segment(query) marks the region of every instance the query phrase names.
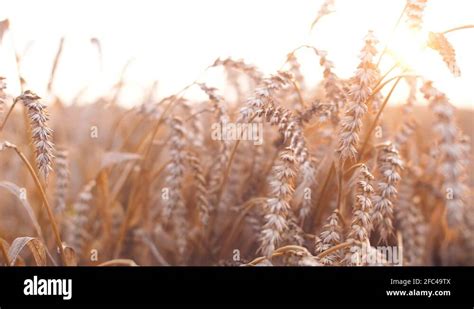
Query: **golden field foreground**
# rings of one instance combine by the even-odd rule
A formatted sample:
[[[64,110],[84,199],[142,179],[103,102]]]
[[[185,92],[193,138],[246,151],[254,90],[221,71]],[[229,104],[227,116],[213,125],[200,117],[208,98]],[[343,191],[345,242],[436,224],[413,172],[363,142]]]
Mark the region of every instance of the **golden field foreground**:
[[[284,265],[293,266],[354,265],[474,265],[474,219],[472,158],[473,110],[456,110],[447,93],[440,92],[427,76],[421,76],[394,61],[390,69],[381,73],[379,63],[391,55],[371,30],[360,43],[360,63],[351,77],[336,76],[330,54],[313,46],[302,46],[290,52],[283,69],[268,77],[243,60],[217,59],[208,69],[223,68],[230,92],[214,88],[201,81],[189,85],[177,94],[161,99],[146,94],[142,104],[128,109],[116,104],[121,85],[92,104],[85,105],[80,102],[63,102],[50,93],[44,100],[22,79],[22,93],[10,94],[7,79],[0,79],[0,264],[7,265]],[[463,26],[441,33],[430,32],[426,38],[426,48],[438,53],[452,74],[460,76],[462,68],[457,67],[454,48],[448,41],[450,31],[472,31],[471,26]],[[313,51],[324,73],[317,84],[309,84],[301,72],[297,53],[303,49]],[[425,0],[410,0],[400,19],[413,31],[421,30]],[[403,83],[409,90],[406,100],[395,106],[391,95]],[[187,97],[187,89],[199,89],[208,99],[200,101]],[[328,0],[315,22],[330,12]],[[8,22],[3,21],[3,30],[7,31]],[[54,69],[49,83],[54,82]]]

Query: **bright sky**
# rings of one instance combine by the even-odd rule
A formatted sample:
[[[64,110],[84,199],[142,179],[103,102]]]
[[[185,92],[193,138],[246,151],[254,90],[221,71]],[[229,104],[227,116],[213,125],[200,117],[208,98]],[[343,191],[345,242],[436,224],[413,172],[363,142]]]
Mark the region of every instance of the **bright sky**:
[[[15,68],[12,47],[22,52],[29,45],[22,67],[22,72],[32,90],[44,95],[56,49],[62,36],[67,37],[54,91],[66,100],[72,99],[84,86],[89,85],[89,97],[110,89],[126,62],[133,58],[127,74],[128,85],[125,100],[129,104],[142,96],[145,90],[157,79],[159,96],[165,96],[177,91],[200,75],[206,67],[218,57],[232,56],[256,65],[267,73],[273,73],[281,66],[288,52],[302,44],[309,44],[328,51],[328,57],[335,62],[337,73],[344,77],[350,77],[358,63],[357,55],[362,45],[362,39],[368,29],[373,29],[381,42],[386,39],[405,4],[405,0],[336,0],[336,13],[323,18],[313,31],[309,33],[309,27],[321,5],[321,0],[124,0],[68,0],[3,0],[0,19],[10,18],[11,33],[5,37],[3,46],[0,50],[0,75],[6,75],[13,95],[19,90],[14,81]],[[436,82],[436,86],[447,93],[456,105],[474,107],[474,63],[474,29],[468,29],[450,34],[448,38],[455,47],[462,74],[460,78],[453,78],[440,58],[434,53],[415,58],[420,71]],[[433,31],[442,31],[465,24],[474,24],[474,0],[429,0],[425,15],[425,29]],[[313,55],[308,52],[299,54],[305,72],[313,79],[320,77],[321,71]],[[90,43],[90,37],[96,37],[101,41],[104,67],[100,70],[96,48]],[[209,81],[213,82],[213,76],[205,76]],[[404,49],[404,43],[396,43]]]

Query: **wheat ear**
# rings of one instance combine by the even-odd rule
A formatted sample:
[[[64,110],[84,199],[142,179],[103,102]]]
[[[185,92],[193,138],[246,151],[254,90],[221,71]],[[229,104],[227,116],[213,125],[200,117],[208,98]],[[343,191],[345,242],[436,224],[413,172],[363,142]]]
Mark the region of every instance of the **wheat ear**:
[[[348,253],[345,258],[345,262],[352,264],[356,260],[360,260],[361,256],[353,257],[359,246],[357,243],[367,244],[369,240],[370,232],[372,225],[370,215],[372,208],[372,203],[371,198],[374,191],[371,183],[374,177],[368,169],[366,165],[362,164],[358,169],[358,173],[357,191],[354,204],[352,210],[352,220],[349,232],[347,238],[348,241],[352,243],[351,250],[350,250],[353,254]]]
[[[89,222],[90,215],[92,210],[91,202],[92,202],[94,196],[93,191],[96,186],[96,180],[91,180],[85,185],[79,194],[77,199],[72,208],[73,212],[70,214],[67,230],[67,243],[74,248],[79,256],[81,256],[84,246],[85,242],[90,236],[87,225]]]
[[[339,142],[337,150],[341,162],[344,162],[348,159],[355,159],[357,154],[357,148],[359,141],[359,135],[362,125],[363,118],[368,109],[366,102],[371,94],[377,74],[376,68],[373,62],[376,52],[375,45],[377,42],[371,31],[365,36],[365,44],[360,54],[361,61],[359,65],[354,78],[352,79],[349,93],[350,97],[350,102],[346,107],[341,123],[339,133]]]
[[[438,149],[440,163],[437,168],[437,172],[440,177],[442,182],[441,186],[445,197],[445,202],[447,213],[448,224],[452,227],[459,226],[462,220],[462,216],[466,202],[466,193],[468,190],[465,181],[465,164],[463,164],[464,157],[463,145],[461,141],[460,131],[456,124],[455,114],[455,108],[449,101],[445,94],[441,92],[432,86],[432,82],[427,81],[422,87],[421,90],[426,98],[430,101],[430,106],[437,119],[434,126],[434,130],[438,137]]]
[[[443,33],[438,33],[430,32],[429,35],[428,46],[438,52],[441,56],[443,60],[446,64],[451,73],[456,77],[458,77],[462,74],[456,60],[456,53],[454,48],[451,44],[447,39]]]
[[[427,3],[427,0],[407,0],[406,11],[407,18],[407,22],[409,27],[410,28],[416,31],[417,31],[421,30],[423,21],[423,13]]]
[[[323,227],[319,237],[317,237],[315,249],[318,254],[323,252],[334,246],[340,244],[342,240],[342,227],[340,221],[340,216],[339,212],[336,208],[328,218],[326,223]],[[336,253],[330,254],[323,257],[320,262],[326,265],[332,265],[338,257]]]
[[[373,196],[372,200],[374,208],[371,219],[374,227],[379,227],[381,241],[387,241],[388,237],[394,233],[393,224],[394,202],[397,195],[397,187],[401,178],[400,174],[403,164],[398,151],[393,144],[385,144],[380,151],[377,162],[380,178],[377,182],[376,187],[376,194]]]
[[[67,198],[69,186],[69,179],[70,175],[69,170],[69,159],[68,161],[69,154],[66,149],[57,149],[55,159],[55,172],[57,176],[55,185],[56,189],[55,194],[55,213],[63,213],[66,207]]]
[[[52,141],[52,130],[48,127],[47,122],[49,118],[45,105],[40,102],[41,98],[32,91],[26,90],[23,94],[16,98],[15,101],[21,101],[27,109],[31,127],[33,144],[35,148],[36,161],[38,170],[45,180],[47,180],[49,174],[52,169],[52,163],[54,148]]]
[[[261,232],[260,241],[260,251],[266,256],[271,256],[278,245],[288,227],[287,217],[290,210],[290,202],[294,190],[295,164],[295,158],[292,151],[287,149],[281,152],[278,164],[274,166],[270,180],[271,198],[268,198],[267,203],[264,204],[265,216],[265,223]]]

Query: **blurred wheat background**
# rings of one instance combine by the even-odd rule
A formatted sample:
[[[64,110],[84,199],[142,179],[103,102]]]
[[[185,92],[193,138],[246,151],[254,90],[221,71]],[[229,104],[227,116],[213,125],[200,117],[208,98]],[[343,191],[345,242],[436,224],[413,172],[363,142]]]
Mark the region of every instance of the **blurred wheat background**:
[[[474,265],[474,220],[472,159],[474,62],[472,40],[474,36],[471,1],[312,1],[137,1],[65,2],[49,1],[6,1],[0,26],[0,262],[6,265],[284,265],[316,266],[333,265]],[[372,263],[365,256],[383,246],[400,250],[402,259],[396,263],[383,257]]]

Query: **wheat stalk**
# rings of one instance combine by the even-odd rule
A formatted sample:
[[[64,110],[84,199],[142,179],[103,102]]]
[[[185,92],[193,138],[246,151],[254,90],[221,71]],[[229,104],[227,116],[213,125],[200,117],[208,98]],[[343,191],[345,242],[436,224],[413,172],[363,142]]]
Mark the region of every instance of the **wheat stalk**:
[[[196,203],[196,207],[198,208],[200,221],[205,227],[209,221],[209,211],[210,207],[208,197],[207,182],[199,159],[196,154],[188,153],[187,159],[191,167],[196,184],[196,191],[195,195]]]
[[[456,110],[447,97],[428,82],[421,88],[433,114],[426,114],[418,99],[418,79],[430,78],[411,74],[401,65],[383,57],[401,21],[406,17],[409,30],[422,34],[425,0],[408,0],[380,54],[376,48],[377,42],[371,30],[365,37],[357,68],[351,77],[339,72],[327,52],[311,45],[301,45],[292,50],[273,75],[265,75],[258,67],[239,59],[218,58],[193,82],[175,93],[162,96],[159,80],[145,84],[141,104],[131,108],[119,104],[127,87],[126,66],[112,90],[85,106],[84,87],[71,101],[57,95],[47,108],[32,91],[25,91],[10,104],[4,78],[0,78],[1,135],[17,144],[0,142],[0,150],[12,149],[21,161],[20,167],[6,152],[1,152],[0,167],[5,183],[17,183],[18,198],[38,199],[47,214],[39,211],[37,231],[45,231],[44,223],[50,224],[64,265],[77,265],[76,251],[81,263],[111,266],[148,265],[253,265],[258,266],[389,265],[373,242],[380,239],[386,242],[380,245],[397,246],[403,255],[403,265],[471,265],[474,260],[474,209],[471,204],[471,143],[459,128],[468,126],[467,113],[460,114],[458,127]],[[448,40],[449,33],[474,27],[466,24],[440,33],[427,28],[427,46],[440,54],[454,75],[460,74],[455,50]],[[228,129],[234,125],[262,127],[263,144],[255,145],[245,136],[215,138],[215,124]],[[10,220],[9,197],[0,196],[1,212],[9,215],[2,222],[8,240],[23,231],[33,231],[30,226],[16,228],[16,220]],[[13,259],[8,256],[8,243],[0,238],[0,255],[9,263],[26,264],[46,262],[29,255]],[[404,105],[391,107],[392,96],[403,78],[408,83],[408,95]],[[321,74],[317,81],[305,73],[315,69],[307,66],[301,49],[308,49],[319,63]],[[62,48],[61,42],[46,88],[49,94],[58,87],[55,75]],[[333,0],[325,1],[313,26],[332,11]],[[103,264],[87,259],[88,249],[97,249]],[[54,150],[52,128],[57,132],[54,138],[68,145],[67,149]],[[55,187],[46,189],[53,162]],[[29,160],[19,149],[32,144]],[[196,99],[194,89],[205,94],[206,100]],[[367,260],[372,254],[381,259],[374,263]],[[25,107],[22,114],[14,108],[21,104]],[[45,252],[52,243],[44,239]],[[19,130],[25,121],[29,130]],[[69,208],[69,196],[76,198]],[[62,232],[55,223],[61,219]],[[100,43],[93,38],[93,43],[100,49]],[[84,186],[83,179],[93,179]],[[48,198],[55,202],[51,209]]]
[[[374,190],[371,183],[374,178],[368,169],[366,165],[361,165],[358,169],[357,193],[355,197],[355,202],[352,209],[352,220],[347,238],[348,241],[354,244],[350,247],[358,246],[357,241],[364,244],[369,241],[370,233],[372,226],[370,215],[372,208],[372,200],[371,200]],[[353,255],[348,253],[345,258],[346,262],[352,263]],[[351,249],[352,253],[355,250]],[[358,257],[359,260],[362,257]]]
[[[223,136],[219,143],[219,150],[217,163],[212,166],[210,173],[209,186],[210,199],[212,210],[213,211],[221,206],[221,199],[224,189],[221,185],[224,181],[225,176],[221,172],[229,161],[230,155],[230,141]],[[224,101],[222,96],[219,95],[216,88],[210,87],[204,84],[199,84],[201,90],[208,95],[210,102],[215,110],[218,122],[220,128],[224,128],[230,121]]]
[[[322,50],[316,50],[316,52],[320,58],[320,64],[323,69],[323,85],[325,90],[325,94],[326,98],[330,105],[326,114],[327,118],[330,118],[336,125],[339,121],[339,115],[340,109],[342,109],[347,99],[347,89],[345,89],[345,82],[340,79],[334,72],[334,65],[332,61],[327,58],[327,52]],[[325,120],[325,118],[320,120]]]
[[[284,234],[288,227],[287,217],[290,210],[290,202],[294,189],[295,165],[295,158],[292,152],[288,150],[285,150],[280,153],[278,164],[274,166],[270,181],[271,196],[264,205],[265,213],[265,223],[261,232],[260,241],[260,251],[266,256],[271,256]]]
[[[170,119],[169,124],[171,130],[170,149],[170,153],[171,159],[170,163],[165,167],[168,174],[165,179],[165,183],[169,190],[169,196],[164,201],[163,217],[166,223],[172,221],[177,234],[177,241],[179,256],[183,258],[187,243],[187,223],[185,219],[187,212],[186,206],[183,195],[182,189],[185,170],[186,155],[185,150],[185,131],[183,122],[177,117]]]
[[[37,174],[23,153],[19,150],[17,146],[6,141],[1,143],[0,144],[0,151],[7,149],[13,149],[25,165],[32,177],[40,193],[43,204],[47,211],[48,217],[52,227],[55,237],[59,252],[63,261],[64,265],[66,265],[66,259],[62,242],[57,224],[54,217],[53,212],[50,206],[44,189]]]
[[[313,29],[318,22],[319,22],[321,18],[334,12],[334,7],[335,1],[333,0],[325,0],[321,6],[318,12],[316,17],[312,23],[310,29]]]
[[[51,140],[52,138],[52,130],[48,127],[47,123],[49,116],[46,110],[46,106],[40,102],[40,97],[31,91],[27,90],[14,100],[17,101],[21,101],[27,109],[30,121],[33,144],[35,148],[37,168],[45,180],[47,180],[49,174],[52,169],[52,162],[54,149],[54,145]]]
[[[344,116],[341,120],[339,134],[339,142],[337,150],[341,162],[344,162],[348,159],[356,159],[357,149],[359,141],[359,135],[362,125],[362,120],[368,109],[366,103],[369,97],[372,93],[372,88],[376,79],[377,74],[373,60],[376,54],[376,50],[374,46],[377,42],[371,31],[365,36],[365,44],[360,55],[361,62],[358,67],[355,77],[352,79],[350,89],[350,101],[344,112]]]
[[[238,59],[240,60],[235,60],[231,58],[224,58],[226,59],[217,58],[211,67],[223,66],[229,69],[231,69],[242,72],[255,82],[255,83],[259,83],[262,79],[263,78],[263,74],[259,71],[257,67],[254,66],[244,62],[244,60]]]
[[[323,227],[321,232],[319,236],[316,240],[316,244],[315,249],[318,254],[323,252],[329,249],[334,246],[336,246],[342,242],[343,238],[342,231],[343,233],[342,227],[340,221],[340,213],[336,208],[327,219],[327,223]],[[332,265],[338,258],[338,254],[331,254],[325,256],[320,259],[321,263],[328,265]]]
[[[437,119],[434,129],[439,139],[439,152],[440,164],[436,170],[442,180],[442,189],[445,195],[445,203],[447,210],[447,217],[449,225],[453,227],[458,226],[462,219],[463,209],[465,205],[465,194],[467,190],[465,183],[465,177],[464,164],[460,163],[463,157],[463,147],[460,142],[459,129],[457,128],[454,114],[455,110],[444,93],[441,92],[432,86],[432,82],[426,82],[421,89],[424,95],[430,102],[430,106]]]
[[[69,186],[69,179],[70,175],[69,170],[69,159],[68,161],[69,154],[66,149],[57,149],[55,159],[55,172],[57,176],[56,179],[55,202],[55,212],[59,214],[59,213],[63,213],[66,208],[67,199]]]
[[[403,164],[397,149],[392,143],[383,145],[378,157],[377,164],[380,178],[376,184],[376,194],[372,197],[373,209],[371,220],[374,226],[379,228],[380,234],[381,241],[387,241],[388,237],[393,234],[393,222],[394,202],[397,195],[397,186],[401,178],[400,174]]]
[[[95,180],[91,180],[84,186],[79,194],[77,199],[72,208],[73,211],[68,220],[68,224],[66,232],[67,234],[67,243],[74,248],[80,257],[83,252],[84,246],[86,240],[90,239],[91,235],[89,232],[88,227],[92,207],[91,203],[94,197],[93,191],[97,184]]]
[[[443,33],[439,33],[429,32],[428,46],[438,52],[441,56],[448,67],[450,71],[455,77],[459,77],[461,74],[460,68],[458,67],[456,59],[456,54],[455,50],[451,44],[447,39]]]
[[[422,213],[417,203],[420,199],[415,194],[415,190],[414,190],[416,182],[415,175],[408,170],[404,171],[404,181],[400,185],[398,201],[398,206],[395,211],[396,222],[403,239],[403,247],[404,257],[406,265],[422,265],[425,251],[428,228]]]
[[[417,31],[421,30],[423,21],[423,16],[424,10],[427,4],[427,0],[407,0],[407,5],[406,9],[407,21],[409,27],[414,30]]]

